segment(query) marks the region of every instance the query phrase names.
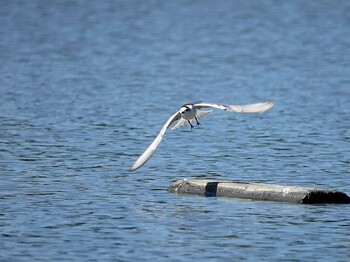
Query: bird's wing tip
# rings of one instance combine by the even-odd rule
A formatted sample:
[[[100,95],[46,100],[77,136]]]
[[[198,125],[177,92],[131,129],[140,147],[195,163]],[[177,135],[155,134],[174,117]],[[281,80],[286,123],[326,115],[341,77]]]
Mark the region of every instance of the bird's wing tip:
[[[274,102],[270,101],[268,102],[266,102],[270,110],[271,109],[274,107],[275,107],[276,104]]]
[[[130,172],[132,172],[138,169],[139,168],[134,166],[136,165],[131,166],[128,170]]]

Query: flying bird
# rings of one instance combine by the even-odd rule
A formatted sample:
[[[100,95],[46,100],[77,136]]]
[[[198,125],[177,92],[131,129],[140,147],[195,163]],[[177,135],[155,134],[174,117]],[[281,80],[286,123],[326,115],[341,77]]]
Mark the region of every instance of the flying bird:
[[[147,162],[153,154],[162,140],[164,135],[168,128],[173,126],[172,130],[183,126],[189,124],[192,129],[201,125],[198,119],[204,116],[213,111],[214,110],[201,110],[208,108],[220,109],[231,112],[242,113],[259,113],[264,112],[270,109],[274,106],[274,102],[264,102],[251,104],[239,105],[226,105],[213,103],[201,102],[202,103],[190,104],[185,104],[169,118],[162,128],[157,136],[151,144],[146,150],[135,162],[129,170],[129,171],[133,171],[139,168]]]

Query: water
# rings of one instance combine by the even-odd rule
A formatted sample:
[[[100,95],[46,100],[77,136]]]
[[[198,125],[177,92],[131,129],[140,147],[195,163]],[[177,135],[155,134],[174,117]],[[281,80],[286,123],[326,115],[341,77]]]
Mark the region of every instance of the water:
[[[350,193],[350,55],[350,2],[346,1],[123,1],[15,1],[1,2],[0,20],[0,261],[135,261],[139,260],[204,261],[350,261],[350,210],[348,205],[303,205],[174,195],[165,191],[172,181],[185,178],[203,178],[317,187]],[[202,127],[192,132],[187,128],[168,133],[155,154],[145,166],[133,174],[126,171],[149,144],[167,119],[181,105],[188,102],[208,101],[237,104],[274,100],[276,108],[263,115],[240,115],[216,111],[202,120]]]

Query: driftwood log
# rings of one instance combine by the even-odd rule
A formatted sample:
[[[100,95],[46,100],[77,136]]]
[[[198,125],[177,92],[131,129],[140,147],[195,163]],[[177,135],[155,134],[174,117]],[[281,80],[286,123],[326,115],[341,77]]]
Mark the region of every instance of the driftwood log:
[[[167,191],[174,193],[181,194],[198,195],[210,197],[229,197],[265,201],[272,201],[287,202],[307,204],[335,203],[344,204],[350,204],[350,198],[345,193],[331,190],[326,190],[314,188],[309,188],[290,186],[285,186],[268,184],[254,183],[246,183],[225,181],[207,180],[178,180],[170,185]]]

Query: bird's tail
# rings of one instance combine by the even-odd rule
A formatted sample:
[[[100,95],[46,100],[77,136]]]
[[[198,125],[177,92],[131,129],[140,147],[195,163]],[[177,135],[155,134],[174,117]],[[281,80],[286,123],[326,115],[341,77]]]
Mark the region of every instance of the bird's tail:
[[[172,126],[172,130],[183,127],[183,126],[187,124],[189,122],[186,119],[182,118],[176,123],[176,124],[173,128]],[[196,114],[197,119],[198,119],[208,114],[214,110],[197,110],[197,116]]]
[[[186,120],[183,118],[181,118],[171,130],[178,129],[176,128],[180,128],[189,122],[186,121],[188,120]]]

